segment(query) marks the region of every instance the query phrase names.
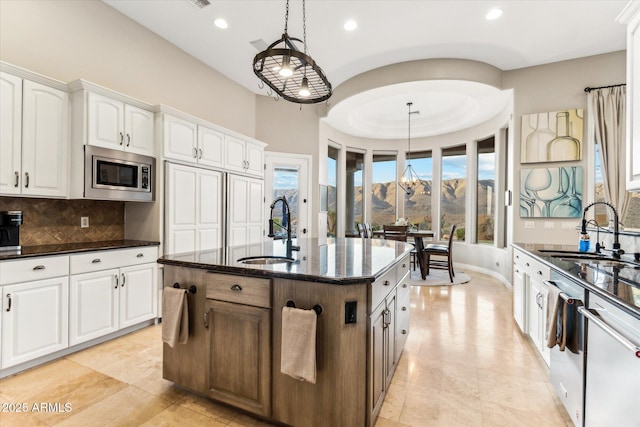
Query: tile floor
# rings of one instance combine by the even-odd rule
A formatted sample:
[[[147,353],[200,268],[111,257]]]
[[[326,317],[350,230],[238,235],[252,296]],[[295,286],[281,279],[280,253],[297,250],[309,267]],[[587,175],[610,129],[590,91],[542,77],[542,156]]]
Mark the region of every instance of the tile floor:
[[[375,427],[423,426],[572,426],[571,422],[552,389],[546,367],[528,339],[519,333],[511,315],[511,292],[503,284],[485,275],[471,272],[472,282],[463,285],[434,287],[413,286],[411,290],[411,331],[402,357]],[[0,413],[0,426],[141,426],[261,426],[269,425],[234,410],[191,394],[162,379],[162,347],[160,326],[152,326],[126,336],[74,354],[31,370],[0,381],[0,403],[27,403],[28,413]],[[59,403],[60,411],[33,411],[33,403]],[[65,402],[70,404],[70,411],[65,411]]]

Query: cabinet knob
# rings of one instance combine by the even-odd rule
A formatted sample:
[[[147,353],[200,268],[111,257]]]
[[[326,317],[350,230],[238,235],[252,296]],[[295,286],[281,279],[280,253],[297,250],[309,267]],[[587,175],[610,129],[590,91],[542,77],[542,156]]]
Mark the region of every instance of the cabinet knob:
[[[404,262],[402,265],[403,270],[405,267],[406,269],[406,265]]]
[[[139,258],[145,257],[144,256],[144,254],[142,253],[138,253],[136,257]]]
[[[402,311],[406,311],[407,309],[404,305],[401,309]]]
[[[402,286],[403,288],[407,288],[409,286],[405,283],[403,283]]]
[[[525,265],[528,267],[531,265],[527,262]]]
[[[390,284],[389,280],[385,280],[383,283],[384,286],[389,286]]]
[[[539,275],[542,275],[543,274],[542,271],[537,271],[538,276]]]
[[[92,262],[94,264],[101,263],[101,259],[97,258],[95,259],[93,259]]]
[[[403,329],[402,332],[402,334],[406,334],[405,335],[409,332],[407,330]]]
[[[242,287],[240,285],[236,284],[234,284],[230,289],[235,292],[239,292],[242,291]]]

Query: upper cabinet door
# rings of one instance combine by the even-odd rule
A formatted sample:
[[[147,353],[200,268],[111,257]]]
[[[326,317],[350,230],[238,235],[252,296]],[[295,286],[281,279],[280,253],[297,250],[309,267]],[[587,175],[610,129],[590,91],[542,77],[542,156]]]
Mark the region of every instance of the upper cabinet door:
[[[124,104],[104,96],[89,92],[88,95],[88,144],[96,146],[120,150],[124,149],[125,144],[124,121]]]
[[[124,106],[124,142],[125,150],[139,154],[155,157],[154,142],[154,113],[126,104]]]
[[[68,93],[26,80],[23,81],[23,120],[22,143],[22,194],[36,196],[66,197],[68,193]]]
[[[257,176],[262,177],[264,176],[263,155],[264,151],[262,147],[249,143],[247,143],[245,152],[246,168],[246,173]]]
[[[197,149],[197,125],[179,118],[164,114],[163,121],[163,150],[165,158],[196,164],[198,152]]]
[[[245,142],[241,140],[228,136],[225,137],[225,168],[229,170],[244,173],[245,171]]]
[[[224,135],[211,129],[202,126],[198,126],[198,162],[200,165],[221,168],[224,166]]]
[[[5,73],[0,73],[0,154],[0,194],[20,194],[21,188],[21,143],[22,135],[21,131],[22,115],[22,79]]]

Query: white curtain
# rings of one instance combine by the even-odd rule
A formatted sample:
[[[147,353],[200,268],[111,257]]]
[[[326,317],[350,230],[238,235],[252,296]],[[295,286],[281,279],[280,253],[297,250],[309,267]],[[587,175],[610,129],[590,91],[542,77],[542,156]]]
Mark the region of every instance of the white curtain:
[[[629,204],[626,188],[626,101],[626,86],[621,86],[592,90],[589,99],[589,106],[594,119],[594,137],[600,148],[600,158],[603,175],[605,199],[617,209],[620,221],[625,217]],[[609,218],[613,219],[610,212],[608,212]]]

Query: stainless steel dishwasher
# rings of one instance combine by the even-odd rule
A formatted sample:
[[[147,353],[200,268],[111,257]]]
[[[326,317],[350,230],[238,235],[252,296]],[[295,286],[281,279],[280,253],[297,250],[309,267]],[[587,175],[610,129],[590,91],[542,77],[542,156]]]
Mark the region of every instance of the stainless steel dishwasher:
[[[576,427],[582,427],[584,416],[584,321],[582,313],[577,312],[576,320],[573,331],[577,336],[577,345],[572,350],[567,347],[564,351],[560,351],[557,345],[551,349],[550,360],[550,379],[560,399]],[[557,286],[561,291],[560,297],[577,307],[583,305],[585,298],[585,289],[579,284],[552,269],[550,282],[544,282],[550,286]]]
[[[590,292],[588,307],[579,309],[586,319],[587,331],[586,358],[585,411],[585,427],[613,426],[620,427],[627,426],[639,427],[640,423],[639,399],[640,393],[640,320],[594,294]]]

